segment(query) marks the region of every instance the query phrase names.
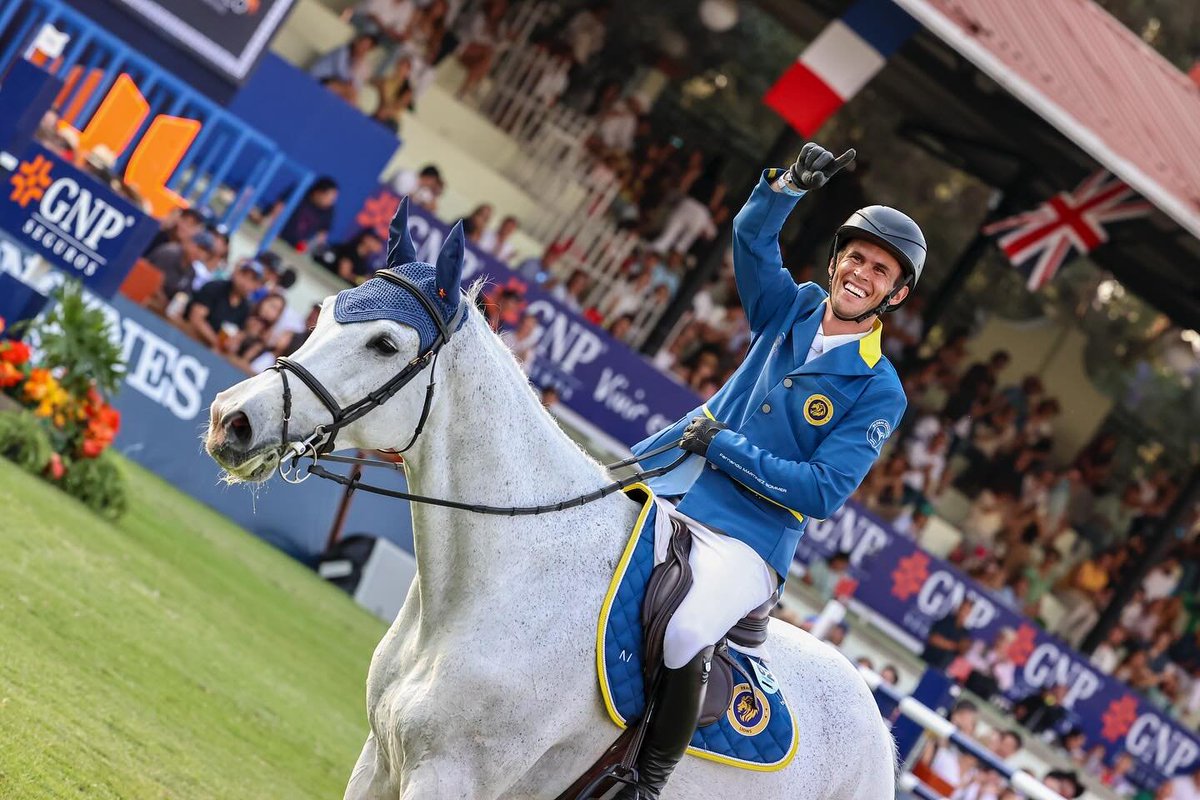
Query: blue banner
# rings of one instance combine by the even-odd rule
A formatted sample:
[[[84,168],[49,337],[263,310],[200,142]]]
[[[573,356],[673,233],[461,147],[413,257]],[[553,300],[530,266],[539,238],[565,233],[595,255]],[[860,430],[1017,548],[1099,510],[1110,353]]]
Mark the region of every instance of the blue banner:
[[[491,291],[510,290],[522,298],[513,318],[504,320],[505,326],[515,326],[523,314],[532,313],[543,327],[531,376],[532,382],[540,387],[551,385],[557,389],[564,405],[615,440],[629,447],[672,423],[701,403],[698,395],[661,373],[630,347],[588,321],[550,295],[543,287],[529,282],[494,257],[469,246],[464,269],[464,286],[485,278]],[[420,259],[432,262],[450,228],[427,211],[414,205],[410,206],[410,229]],[[388,188],[380,188],[369,199],[357,219],[362,226],[375,228],[383,237],[400,198]]]
[[[112,404],[122,414],[115,450],[194,498],[301,561],[312,564],[324,550],[344,488],[328,481],[312,480],[295,487],[275,478],[260,486],[228,485],[221,480],[221,471],[203,450],[202,438],[208,423],[209,409],[217,393],[249,377],[221,357],[159,317],[120,296],[110,300],[91,298],[109,319],[114,338],[119,343],[126,366],[125,378]],[[363,533],[389,540],[413,553],[411,518],[405,503],[360,492],[352,501],[343,533]],[[0,278],[13,279],[45,296],[63,278],[62,272],[42,268],[38,259],[0,237]],[[401,491],[406,486],[400,471],[381,470],[371,480]]]
[[[848,503],[827,521],[812,521],[797,551],[796,560],[805,565],[815,556],[826,558],[839,551],[849,553],[852,576],[859,581],[854,598],[896,629],[897,638],[919,652],[933,623],[956,608],[965,595],[975,602],[966,623],[973,639],[989,647],[1004,629],[1010,643],[1003,657],[1015,668],[1015,684],[1004,693],[1009,701],[1018,701],[1033,693],[1063,688],[1060,704],[1067,712],[1067,725],[1080,727],[1088,738],[1087,748],[1103,745],[1110,759],[1123,750],[1135,757],[1134,781],[1147,788],[1155,788],[1166,778],[1191,772],[1200,767],[1200,739],[1124,683],[1099,671],[1082,655],[1026,617],[1002,604],[993,594],[948,563],[929,554],[857,504]]]
[[[21,247],[42,257],[68,274],[81,280],[90,291],[102,297],[112,297],[159,227],[157,222],[90,175],[38,144],[32,142],[25,149],[0,194],[0,228]]]

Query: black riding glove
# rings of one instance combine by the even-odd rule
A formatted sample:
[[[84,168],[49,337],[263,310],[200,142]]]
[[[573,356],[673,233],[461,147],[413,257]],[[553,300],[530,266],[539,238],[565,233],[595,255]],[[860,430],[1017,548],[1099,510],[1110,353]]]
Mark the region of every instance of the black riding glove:
[[[810,191],[821,187],[840,170],[853,162],[857,153],[852,147],[836,159],[827,149],[813,142],[805,143],[795,162],[782,176],[781,181],[794,191]]]
[[[696,416],[686,428],[679,446],[684,450],[706,458],[707,451],[714,438],[721,430],[725,430],[727,426],[720,422],[704,416]]]

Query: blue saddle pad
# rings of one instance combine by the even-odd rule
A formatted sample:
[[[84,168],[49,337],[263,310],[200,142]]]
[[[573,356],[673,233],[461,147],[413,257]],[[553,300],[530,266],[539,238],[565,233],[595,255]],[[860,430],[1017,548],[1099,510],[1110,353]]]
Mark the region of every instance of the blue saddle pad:
[[[654,528],[658,511],[650,489],[638,483],[626,491],[646,499],[609,587],[600,613],[597,637],[597,664],[600,687],[608,714],[621,729],[628,720],[640,718],[645,707],[641,608],[647,583],[654,566]],[[781,688],[761,659],[730,649],[730,654],[745,675],[734,674],[734,689],[727,712],[715,722],[697,730],[688,751],[692,755],[741,768],[760,771],[780,770],[789,764],[798,748],[798,729]]]

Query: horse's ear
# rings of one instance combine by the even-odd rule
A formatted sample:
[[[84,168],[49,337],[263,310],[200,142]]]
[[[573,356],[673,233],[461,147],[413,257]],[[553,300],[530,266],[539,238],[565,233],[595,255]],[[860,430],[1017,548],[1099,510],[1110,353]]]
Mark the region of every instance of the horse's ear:
[[[436,259],[436,281],[439,292],[444,291],[456,297],[459,293],[463,270],[466,247],[462,223],[458,221],[446,238]]]
[[[387,268],[397,268],[417,260],[416,249],[412,241],[408,226],[408,212],[409,200],[406,195],[401,200],[389,228],[389,246],[387,260]]]

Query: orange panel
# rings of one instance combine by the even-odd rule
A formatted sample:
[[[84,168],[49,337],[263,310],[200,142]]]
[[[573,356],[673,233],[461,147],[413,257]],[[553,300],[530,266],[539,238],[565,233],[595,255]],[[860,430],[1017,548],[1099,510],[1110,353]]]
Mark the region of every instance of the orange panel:
[[[167,181],[196,137],[201,127],[201,122],[189,119],[162,115],[155,118],[143,138],[130,157],[124,177],[127,184],[138,192],[149,204],[151,214],[160,219],[164,218],[174,209],[187,206],[187,202],[176,193],[165,186]]]

